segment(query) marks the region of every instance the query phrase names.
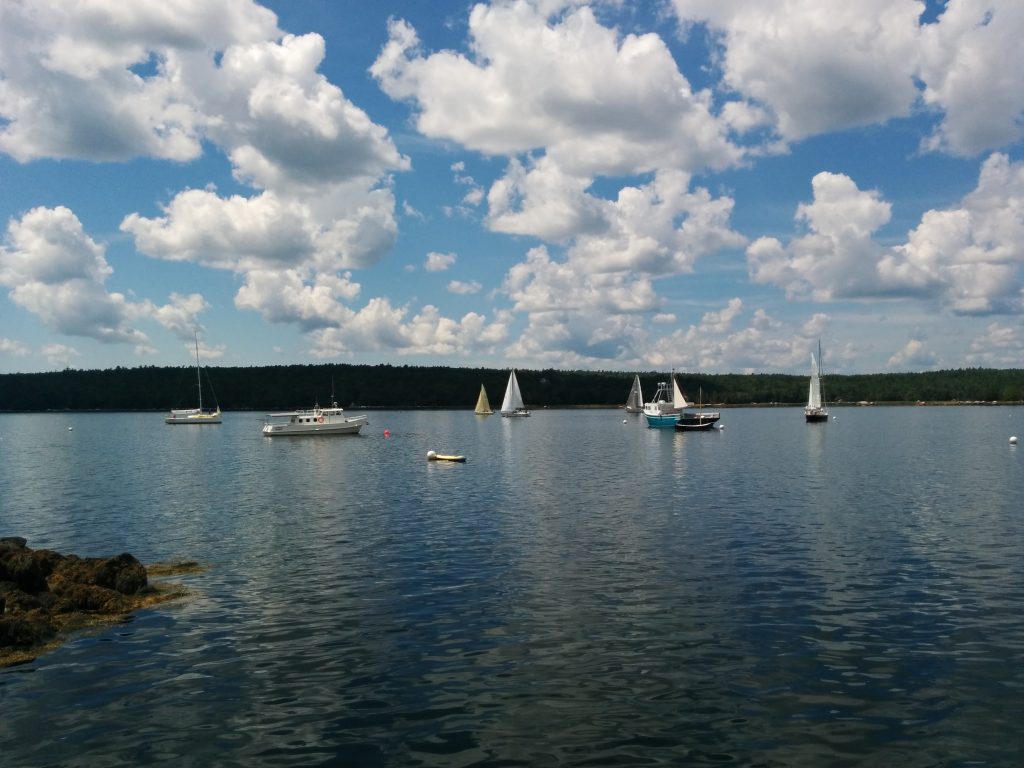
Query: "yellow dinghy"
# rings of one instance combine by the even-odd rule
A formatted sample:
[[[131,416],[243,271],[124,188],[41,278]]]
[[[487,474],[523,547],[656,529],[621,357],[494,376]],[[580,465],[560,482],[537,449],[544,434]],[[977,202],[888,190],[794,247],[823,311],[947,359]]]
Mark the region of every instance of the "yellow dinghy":
[[[432,450],[427,452],[427,460],[432,461],[466,462],[466,457],[463,455],[453,455],[439,454]]]

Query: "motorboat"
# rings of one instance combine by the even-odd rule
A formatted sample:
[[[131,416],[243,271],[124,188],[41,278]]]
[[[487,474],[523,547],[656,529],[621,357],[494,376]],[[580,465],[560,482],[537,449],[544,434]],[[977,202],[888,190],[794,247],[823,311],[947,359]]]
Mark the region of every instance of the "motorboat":
[[[369,423],[368,415],[363,414],[351,416],[346,415],[345,410],[334,403],[329,407],[315,406],[311,409],[272,413],[268,413],[262,430],[263,434],[269,436],[341,435],[346,434],[357,434],[363,426]]]
[[[671,388],[668,382],[659,382],[652,401],[645,403],[643,407],[643,413],[647,421],[648,427],[661,428],[671,428],[675,426],[679,413],[689,405],[679,387],[674,375],[671,378]]]

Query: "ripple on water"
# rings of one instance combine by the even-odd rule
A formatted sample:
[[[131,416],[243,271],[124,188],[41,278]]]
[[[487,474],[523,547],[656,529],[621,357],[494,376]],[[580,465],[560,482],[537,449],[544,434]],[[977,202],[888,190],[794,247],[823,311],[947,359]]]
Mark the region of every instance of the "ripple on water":
[[[152,415],[0,416],[0,529],[25,535],[32,545],[91,555],[130,550],[146,562],[187,556],[210,566],[184,578],[196,599],[138,614],[126,625],[79,638],[31,665],[0,671],[0,737],[7,765],[135,765],[160,762],[229,765],[854,765],[1017,764],[1023,756],[1016,730],[1022,707],[1024,491],[1018,456],[990,443],[994,409],[862,409],[812,432],[788,409],[730,410],[727,431],[687,436],[621,422],[621,412],[538,412],[528,420],[480,419],[467,412],[375,413],[363,437],[283,442],[260,437],[258,415],[229,413],[220,429],[154,431]],[[423,460],[428,449],[465,453],[468,463],[445,466]],[[26,740],[42,718],[60,739]]]

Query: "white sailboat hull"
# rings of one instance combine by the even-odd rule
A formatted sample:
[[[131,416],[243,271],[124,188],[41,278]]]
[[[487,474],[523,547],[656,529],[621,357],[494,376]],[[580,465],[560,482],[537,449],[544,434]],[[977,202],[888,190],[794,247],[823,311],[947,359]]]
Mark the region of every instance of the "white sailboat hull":
[[[188,409],[186,410],[172,410],[165,418],[165,424],[221,424],[221,411],[218,409],[214,411],[201,411],[198,409]]]

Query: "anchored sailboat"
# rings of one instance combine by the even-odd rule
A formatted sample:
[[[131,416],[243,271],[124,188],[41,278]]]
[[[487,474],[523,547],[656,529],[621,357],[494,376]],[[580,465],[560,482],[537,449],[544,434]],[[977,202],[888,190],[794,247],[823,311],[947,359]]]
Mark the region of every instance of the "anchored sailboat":
[[[715,423],[719,421],[721,414],[717,411],[703,411],[703,402],[702,387],[699,390],[699,403],[697,411],[689,410],[684,410],[680,413],[677,421],[675,425],[675,429],[681,431],[702,431],[714,428]],[[688,407],[693,405],[688,403]]]
[[[806,422],[819,422],[828,420],[829,412],[823,404],[820,366],[821,356],[820,340],[818,346],[818,359],[811,353],[811,372],[809,386],[808,402],[804,409],[805,418]]]
[[[478,415],[489,415],[493,414],[493,410],[491,409],[484,385],[482,383],[479,395],[474,412]]]
[[[639,376],[636,375],[631,389],[625,405],[625,411],[629,413],[639,413],[643,411],[643,399],[641,386]]]
[[[522,397],[514,370],[510,374],[500,413],[504,417],[523,416],[530,416],[530,411],[526,409]]]
[[[172,409],[165,418],[165,424],[221,424],[221,412],[214,393],[215,406],[214,410],[204,410],[202,400],[202,392],[201,371],[199,359],[198,334],[195,334],[197,387],[198,391],[198,407],[191,409]],[[211,395],[213,393],[211,384]]]

